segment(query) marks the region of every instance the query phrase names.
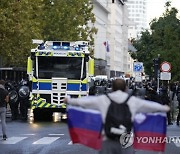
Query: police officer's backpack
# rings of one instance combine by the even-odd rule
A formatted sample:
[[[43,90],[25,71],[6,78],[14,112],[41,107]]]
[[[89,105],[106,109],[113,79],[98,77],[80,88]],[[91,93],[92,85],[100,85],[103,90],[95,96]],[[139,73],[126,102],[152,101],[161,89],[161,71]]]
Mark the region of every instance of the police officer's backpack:
[[[126,133],[130,133],[132,127],[131,114],[130,110],[129,109],[129,105],[128,107],[127,102],[131,96],[131,95],[128,96],[126,100],[122,103],[119,103],[121,104],[115,102],[107,95],[106,95],[111,101],[111,103],[108,109],[108,110],[105,121],[104,128],[106,136],[110,139],[119,141],[121,134]]]

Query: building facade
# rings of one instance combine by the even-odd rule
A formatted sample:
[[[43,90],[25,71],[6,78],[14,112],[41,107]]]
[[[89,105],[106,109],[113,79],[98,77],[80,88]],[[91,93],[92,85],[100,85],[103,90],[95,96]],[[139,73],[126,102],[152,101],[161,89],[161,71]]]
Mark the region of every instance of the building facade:
[[[130,22],[128,32],[128,38],[132,39],[133,38],[137,38],[141,37],[141,31],[142,31],[148,28],[147,25],[147,0],[128,0],[126,3],[126,4],[128,8],[129,14],[129,18]]]
[[[107,75],[109,76],[109,67],[107,64],[107,52],[106,48],[107,38],[108,31],[107,30],[108,20],[108,16],[110,13],[108,10],[108,0],[94,0],[93,3],[94,4],[93,13],[95,14],[96,20],[95,24],[94,25],[98,30],[97,34],[94,37],[94,48],[95,66],[95,75],[100,75],[98,74]]]
[[[127,7],[124,1],[122,0],[95,0],[93,1],[94,5],[93,13],[95,14],[96,20],[95,27],[98,28],[98,32],[95,36],[95,47],[94,45],[95,52],[94,57],[95,55],[95,75],[101,74],[105,74],[109,77],[118,77],[122,75],[130,72],[130,65],[128,49],[128,12]]]

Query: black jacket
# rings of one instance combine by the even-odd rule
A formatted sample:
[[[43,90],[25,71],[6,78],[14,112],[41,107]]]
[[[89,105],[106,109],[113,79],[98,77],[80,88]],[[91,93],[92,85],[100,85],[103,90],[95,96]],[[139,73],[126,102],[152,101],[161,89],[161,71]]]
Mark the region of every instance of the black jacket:
[[[146,94],[145,99],[148,100],[156,102],[162,104],[162,102],[158,94],[155,90],[148,90]]]
[[[5,100],[6,96],[8,96],[8,91],[2,88],[0,88],[0,107],[6,107],[6,103],[7,104]]]

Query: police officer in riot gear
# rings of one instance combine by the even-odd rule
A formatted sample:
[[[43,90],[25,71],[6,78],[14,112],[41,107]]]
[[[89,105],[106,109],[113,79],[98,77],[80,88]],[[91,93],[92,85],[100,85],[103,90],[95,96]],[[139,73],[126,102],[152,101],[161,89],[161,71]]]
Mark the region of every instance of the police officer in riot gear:
[[[168,95],[168,91],[167,87],[162,87],[160,90],[160,98],[163,105],[166,105],[170,106],[170,97]],[[171,121],[171,116],[170,112],[171,111],[167,112],[167,117],[168,125],[173,125],[173,123]]]
[[[28,82],[26,80],[22,79],[19,84],[14,83],[16,82],[8,81],[5,86],[9,93],[9,102],[11,110],[12,117],[12,120],[18,120],[16,119],[21,118],[23,120],[27,120],[27,116],[29,104],[29,96],[30,90],[28,86]]]
[[[12,120],[16,120],[17,119],[19,115],[19,111],[18,107],[19,105],[18,100],[17,85],[16,83],[11,81],[7,81],[5,85],[5,88],[8,90],[9,94],[9,103],[11,111],[12,117],[11,116]]]
[[[19,86],[18,92],[19,96],[20,110],[21,119],[26,121],[27,120],[28,112],[28,108],[30,104],[29,103],[29,96],[30,90],[28,86],[28,81],[27,81],[23,79],[22,79]]]

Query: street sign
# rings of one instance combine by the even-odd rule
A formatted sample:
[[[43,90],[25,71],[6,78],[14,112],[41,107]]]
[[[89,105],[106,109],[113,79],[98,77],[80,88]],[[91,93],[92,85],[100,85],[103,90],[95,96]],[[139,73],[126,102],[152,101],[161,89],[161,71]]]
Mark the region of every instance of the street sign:
[[[171,68],[171,64],[170,63],[165,61],[166,62],[161,63],[160,71],[161,70],[163,72],[170,72]]]
[[[134,62],[134,64],[133,71],[136,72],[143,72],[143,63],[141,62]]]
[[[161,72],[160,75],[160,80],[171,80],[171,73],[169,72]]]
[[[140,72],[136,72],[135,75],[135,82],[142,82],[142,73]]]

